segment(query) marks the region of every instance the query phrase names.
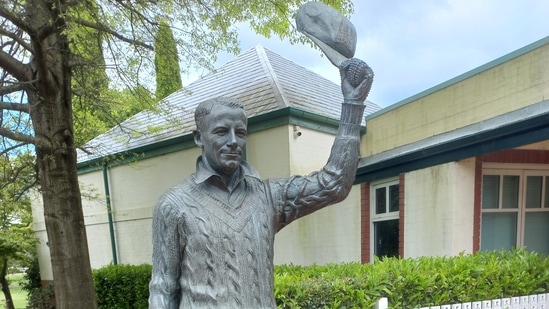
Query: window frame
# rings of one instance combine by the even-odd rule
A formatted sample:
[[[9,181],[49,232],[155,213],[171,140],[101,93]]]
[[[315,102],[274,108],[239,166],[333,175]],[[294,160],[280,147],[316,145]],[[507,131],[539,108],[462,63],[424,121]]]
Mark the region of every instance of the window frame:
[[[481,217],[485,213],[517,213],[515,248],[519,248],[524,247],[525,241],[525,222],[527,213],[536,212],[549,212],[549,207],[545,207],[546,202],[549,198],[545,189],[547,181],[549,183],[549,166],[541,164],[516,164],[494,163],[484,163],[482,167],[481,182],[481,199],[480,203]],[[518,208],[502,208],[502,198],[503,194],[502,185],[503,177],[500,178],[498,197],[498,208],[482,208],[483,204],[482,197],[483,199],[484,179],[484,175],[515,176],[519,176],[518,201]],[[541,204],[540,208],[526,208],[527,176],[542,176]],[[480,224],[481,235],[479,248],[483,251],[482,226],[482,218]]]
[[[375,225],[377,222],[393,220],[400,220],[400,209],[396,211],[390,211],[390,192],[389,188],[394,185],[399,186],[400,191],[400,181],[398,177],[373,182],[371,183],[369,188],[370,192],[370,261],[375,262],[376,253],[375,250],[376,246],[375,231]],[[376,210],[377,206],[376,201],[376,189],[386,187],[386,209],[385,213],[381,214],[376,214]],[[399,191],[398,203],[400,203],[400,193]]]

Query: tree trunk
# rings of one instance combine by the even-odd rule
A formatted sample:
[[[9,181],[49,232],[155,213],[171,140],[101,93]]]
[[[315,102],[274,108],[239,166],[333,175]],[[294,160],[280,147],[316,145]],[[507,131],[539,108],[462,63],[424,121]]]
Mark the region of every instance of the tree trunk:
[[[35,135],[44,137],[51,142],[50,146],[36,146],[37,163],[41,192],[43,199],[45,222],[49,244],[54,280],[54,286],[57,309],[92,308],[97,308],[90,264],[87,239],[77,172],[77,158],[72,135],[73,130],[70,103],[70,78],[66,77],[67,72],[54,72],[63,74],[56,76],[57,80],[65,83],[54,97],[45,96],[43,90],[41,103],[36,104],[32,115],[35,122]]]
[[[72,136],[73,129],[71,117],[70,96],[65,89],[61,89],[55,99],[42,96],[42,102],[36,105],[32,120],[41,125],[35,125],[35,134],[46,137],[52,144],[44,147],[36,146],[37,163],[40,185],[44,208],[45,222],[49,245],[54,281],[54,286],[57,309],[92,308],[97,308],[90,264],[87,239],[77,172],[77,159]],[[70,78],[59,76],[58,81],[64,81],[67,85],[62,88],[70,88]]]
[[[91,274],[87,238],[84,221],[76,168],[76,156],[74,149],[59,147],[51,152],[37,150],[37,158],[44,208],[45,221],[49,244],[54,280],[54,286],[56,302],[56,308],[61,309],[86,308],[96,308],[96,298]]]
[[[14,309],[14,306],[12,297],[11,292],[9,287],[9,283],[7,279],[8,260],[9,259],[5,258],[2,261],[2,267],[0,271],[0,282],[1,288],[5,298],[6,305],[5,309]]]
[[[50,21],[54,21],[54,29],[45,36],[36,35],[31,39],[34,52],[31,65],[35,79],[27,91],[30,109],[30,114],[33,124],[35,136],[42,141],[35,145],[37,166],[44,209],[45,223],[49,244],[54,282],[56,309],[96,309],[97,305],[90,264],[87,239],[77,172],[77,157],[74,145],[71,93],[71,70],[69,65],[70,55],[68,40],[62,31],[66,28],[60,8],[48,1],[38,0],[29,0],[26,7],[30,18],[37,27]]]

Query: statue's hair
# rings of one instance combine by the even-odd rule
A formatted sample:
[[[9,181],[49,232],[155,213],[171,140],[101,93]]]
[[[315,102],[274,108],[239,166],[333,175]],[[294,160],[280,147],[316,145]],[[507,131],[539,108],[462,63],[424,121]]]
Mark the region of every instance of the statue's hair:
[[[195,121],[197,129],[203,128],[203,120],[205,116],[209,115],[214,107],[220,105],[229,107],[234,108],[240,108],[244,112],[244,105],[238,100],[233,98],[225,97],[219,97],[211,99],[201,102],[196,108],[194,114]]]

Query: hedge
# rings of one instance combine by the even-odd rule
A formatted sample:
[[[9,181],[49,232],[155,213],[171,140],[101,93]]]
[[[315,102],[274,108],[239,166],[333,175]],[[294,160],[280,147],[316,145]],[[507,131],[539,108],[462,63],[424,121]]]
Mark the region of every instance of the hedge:
[[[388,297],[390,308],[414,308],[437,305],[525,295],[536,293],[549,292],[549,257],[524,250],[480,252],[473,254],[462,254],[452,257],[424,257],[412,259],[385,258],[372,264],[362,264],[354,263],[305,266],[289,265],[275,266],[275,298],[279,308],[372,308],[380,297]],[[148,284],[151,273],[151,265],[132,266],[128,265],[111,266],[94,271],[94,279],[100,308],[118,309],[127,308],[147,308]]]
[[[98,301],[98,307],[104,309],[133,309],[148,308],[148,298],[149,294],[148,287],[152,271],[152,266],[147,263],[142,265],[110,265],[93,271],[93,276],[94,284]]]

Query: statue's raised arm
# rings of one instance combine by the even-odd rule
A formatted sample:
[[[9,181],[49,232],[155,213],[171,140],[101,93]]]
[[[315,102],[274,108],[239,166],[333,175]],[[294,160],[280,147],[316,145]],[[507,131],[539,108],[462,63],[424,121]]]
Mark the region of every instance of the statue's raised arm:
[[[347,197],[354,181],[359,158],[360,130],[365,106],[364,102],[371,87],[373,76],[371,69],[363,62],[354,58],[343,62],[340,68],[341,82],[341,87],[344,99],[342,103],[340,121],[336,137],[328,160],[323,169],[306,176],[293,176],[289,182],[282,180],[272,180],[270,184],[273,188],[272,192],[282,192],[281,196],[274,199],[281,201],[280,207],[281,211],[278,223],[278,230],[296,219],[327,206],[341,201]],[[356,75],[354,66],[362,66],[358,69],[366,72],[356,86],[357,80],[353,79]],[[285,189],[279,189],[282,185]]]
[[[360,129],[362,121],[366,98],[371,88],[374,75],[372,70],[364,61],[354,58],[356,39],[356,34],[354,26],[334,9],[318,2],[308,2],[301,7],[297,15],[297,28],[314,41],[335,66],[339,68],[343,98],[339,127],[328,161],[322,170],[306,176],[293,176],[289,182],[273,180],[270,185],[274,187],[273,192],[284,192],[279,198],[282,202],[278,230],[294,220],[324,207],[341,201],[347,197],[354,181],[359,158]],[[281,191],[279,186],[285,186]]]

